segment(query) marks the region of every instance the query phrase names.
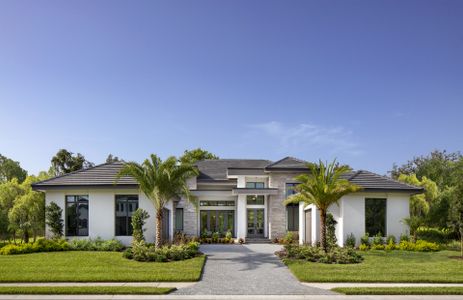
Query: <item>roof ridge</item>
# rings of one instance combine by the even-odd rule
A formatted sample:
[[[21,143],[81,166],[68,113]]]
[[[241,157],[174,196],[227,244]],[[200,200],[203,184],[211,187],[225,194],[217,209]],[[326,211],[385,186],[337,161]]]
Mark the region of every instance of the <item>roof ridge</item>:
[[[387,176],[385,175],[381,175],[374,172],[373,172],[366,170],[360,170],[360,171],[368,173],[385,179],[389,181],[393,182],[407,186],[411,188],[418,188],[423,189],[423,187],[412,185],[395,179]]]
[[[298,158],[290,156],[287,156],[283,158],[270,164],[264,167],[267,168],[271,168],[276,165],[280,163],[285,160],[290,159],[297,161],[301,163],[305,163],[304,164],[308,163],[308,161],[302,160]]]
[[[52,180],[69,176],[70,175],[76,174],[81,172],[86,171],[107,165],[115,164],[121,162],[116,161],[114,162],[107,162],[96,165],[88,168],[84,168],[74,171],[56,176],[40,181],[34,183],[31,185],[35,185],[45,183]]]

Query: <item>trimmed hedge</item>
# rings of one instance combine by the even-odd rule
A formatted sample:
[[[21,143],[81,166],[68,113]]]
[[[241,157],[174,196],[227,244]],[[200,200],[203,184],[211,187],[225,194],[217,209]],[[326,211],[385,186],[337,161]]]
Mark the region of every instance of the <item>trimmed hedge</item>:
[[[22,254],[38,252],[44,252],[65,251],[70,250],[69,244],[63,239],[56,240],[39,239],[32,243],[16,244],[9,244],[5,246],[0,249],[0,255],[5,255]]]
[[[125,246],[118,240],[114,239],[108,240],[104,240],[100,238],[94,239],[73,239],[69,241],[69,245],[71,250],[82,251],[109,251],[116,252],[124,250]]]
[[[359,254],[352,248],[348,248],[332,247],[325,253],[323,248],[306,245],[299,245],[289,244],[284,246],[284,250],[275,252],[276,255],[283,259],[299,259],[308,261],[313,262],[325,263],[330,264],[348,264],[359,263],[363,261],[363,257]]]
[[[361,244],[358,249],[362,251],[373,250],[384,250],[388,251],[393,250],[415,251],[418,252],[435,252],[441,250],[438,244],[421,240],[416,241],[416,243],[410,242],[411,241],[402,240],[399,244],[395,244],[391,239],[388,244],[384,245],[385,244],[374,244],[370,246],[365,244]]]
[[[144,241],[140,241],[132,243],[132,247],[127,249],[123,254],[123,258],[132,259],[137,261],[150,262],[163,262],[183,260],[187,259],[192,258],[200,254],[199,249],[199,242],[190,242],[185,244],[179,245],[170,245],[157,248],[151,245],[147,245]]]

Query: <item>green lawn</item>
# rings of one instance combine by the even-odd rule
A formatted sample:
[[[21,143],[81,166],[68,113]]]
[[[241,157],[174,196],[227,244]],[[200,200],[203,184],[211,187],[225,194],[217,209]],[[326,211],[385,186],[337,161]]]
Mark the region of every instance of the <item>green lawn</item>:
[[[163,263],[147,262],[137,262],[123,258],[120,252],[91,252],[69,251],[67,252],[59,252],[37,253],[18,255],[0,255],[0,282],[62,282],[66,281],[73,282],[117,282],[126,281],[130,282],[163,281],[195,281],[199,280],[205,260],[205,256],[202,256],[187,260]]]
[[[332,291],[349,295],[463,295],[463,287],[367,287],[362,287],[358,288],[336,288],[332,289]]]
[[[463,260],[450,258],[448,256],[458,256],[460,252],[452,251],[444,251],[431,253],[427,253],[400,251],[392,251],[390,252],[380,251],[361,252],[365,259],[362,263],[345,265],[339,264],[326,264],[292,260],[286,261],[287,265],[293,273],[300,281],[311,282],[440,282],[459,283],[463,282]]]
[[[66,295],[126,295],[130,294],[139,295],[155,295],[166,294],[176,289],[171,288],[142,287],[118,286],[104,286],[94,287],[88,286],[56,287],[48,287],[50,286],[34,287],[30,286],[26,287],[20,286],[22,287],[0,287],[0,294],[32,294],[51,295],[55,294]]]

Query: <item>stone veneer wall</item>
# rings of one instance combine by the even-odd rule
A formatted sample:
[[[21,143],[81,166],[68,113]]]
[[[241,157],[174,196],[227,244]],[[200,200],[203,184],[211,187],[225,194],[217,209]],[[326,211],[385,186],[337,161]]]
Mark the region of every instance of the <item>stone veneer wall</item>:
[[[271,225],[269,237],[273,239],[274,238],[280,238],[284,236],[287,231],[286,208],[283,202],[286,196],[286,182],[294,182],[294,177],[299,174],[293,173],[275,173],[271,172],[269,180],[269,188],[278,188],[278,194],[269,196],[268,217]]]
[[[177,203],[177,208],[183,208],[184,220],[184,225],[183,223],[184,229],[183,231],[186,235],[191,236],[198,236],[198,213],[199,213],[196,208],[192,204],[188,202],[183,198]],[[175,212],[174,214],[174,219],[175,217]],[[175,219],[174,221],[173,225],[174,223],[175,225]]]

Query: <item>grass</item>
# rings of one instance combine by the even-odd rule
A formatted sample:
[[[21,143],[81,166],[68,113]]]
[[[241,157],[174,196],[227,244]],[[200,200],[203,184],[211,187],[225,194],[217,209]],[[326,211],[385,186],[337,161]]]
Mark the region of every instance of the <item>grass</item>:
[[[451,256],[458,256],[460,253],[453,251],[444,251],[431,253],[398,251],[384,252],[386,251],[367,251],[369,252],[361,252],[365,259],[362,263],[345,265],[339,264],[329,264],[315,263],[297,260],[287,260],[286,263],[295,276],[301,281],[308,282],[399,282],[452,283],[463,283],[463,260],[448,258]]]
[[[176,289],[170,288],[144,287],[116,286],[73,286],[65,287],[61,286],[59,287],[43,286],[39,287],[31,286],[22,286],[20,287],[0,287],[0,294],[21,294],[60,295],[127,295],[131,294],[138,295],[157,295],[169,293]]]
[[[357,288],[333,288],[332,291],[348,295],[463,295],[463,287],[361,287]]]
[[[19,255],[0,255],[0,282],[125,282],[163,281],[167,282],[178,281],[199,281],[205,259],[205,255],[186,260],[162,263],[150,262],[139,262],[123,258],[120,252],[91,252],[69,251],[63,252],[34,253]]]

